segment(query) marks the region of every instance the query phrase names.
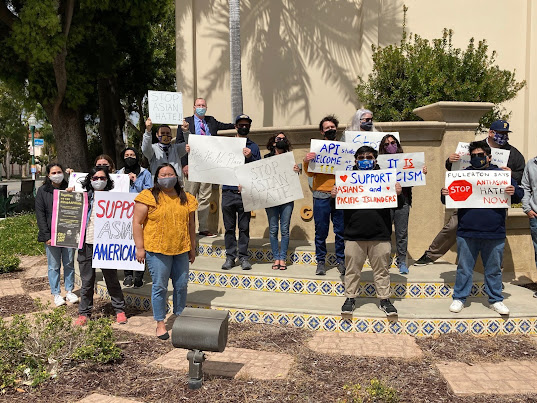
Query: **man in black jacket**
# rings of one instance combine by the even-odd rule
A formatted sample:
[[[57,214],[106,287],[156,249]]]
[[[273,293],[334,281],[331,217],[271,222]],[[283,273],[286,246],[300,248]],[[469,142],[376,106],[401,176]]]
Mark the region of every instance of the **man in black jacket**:
[[[234,124],[230,123],[223,123],[218,121],[212,116],[205,115],[207,108],[207,104],[204,98],[196,98],[194,105],[194,115],[184,118],[188,123],[192,135],[203,135],[214,136],[218,134],[218,130],[234,129]],[[199,206],[198,209],[199,234],[205,236],[214,237],[217,235],[210,232],[208,227],[209,205],[209,201],[212,191],[212,184],[208,183],[192,182],[185,179],[185,190],[193,195],[197,197]],[[188,154],[181,159],[182,170],[185,177],[188,178]],[[181,132],[176,139],[178,143],[185,141]]]

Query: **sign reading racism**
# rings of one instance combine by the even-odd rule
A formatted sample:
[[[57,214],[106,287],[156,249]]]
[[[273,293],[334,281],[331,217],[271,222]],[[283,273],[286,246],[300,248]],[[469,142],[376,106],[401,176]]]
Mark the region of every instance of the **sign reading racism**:
[[[251,211],[262,208],[266,208],[276,206],[303,198],[303,194],[298,174],[293,169],[295,162],[292,151],[257,161],[235,168],[235,173],[241,186],[241,195],[245,211]]]
[[[236,186],[240,185],[234,172],[236,167],[245,164],[245,158],[242,150],[246,147],[246,138],[211,136],[201,136],[198,135],[189,137],[190,152],[189,155],[189,181]]]
[[[110,178],[114,183],[114,188],[109,192],[129,192],[130,186],[130,180],[128,174],[109,174]],[[69,179],[68,187],[74,187],[75,192],[82,192],[86,190],[82,187],[82,183],[85,179],[88,173],[74,172],[70,174]]]
[[[398,206],[396,190],[395,188],[397,171],[394,169],[387,169],[385,170],[366,170],[338,171],[335,175],[337,192],[336,201],[336,209],[366,209],[393,208]]]
[[[390,135],[396,138],[400,142],[399,132],[394,132],[354,131],[344,131],[344,141],[346,142],[355,144],[357,146],[356,149],[365,146],[369,146],[379,151],[380,142],[385,135]]]
[[[88,207],[88,202],[87,193],[83,192],[73,192],[61,191],[55,188],[53,196],[53,207],[51,225],[51,246],[75,248],[80,249],[83,245],[87,219]]]
[[[336,141],[329,141],[312,139],[311,141],[310,152],[315,152],[316,154],[315,159],[309,162],[308,167],[309,172],[332,174],[339,170],[351,170],[355,163],[354,155],[358,147],[352,144]]]
[[[455,153],[460,155],[460,160],[453,163],[452,168],[453,171],[458,170],[463,170],[471,165],[470,162],[469,143],[463,142],[459,142]],[[510,154],[510,150],[506,150],[498,148],[491,148],[491,163],[500,167],[506,167]]]
[[[381,169],[397,169],[396,181],[399,182],[402,187],[421,186],[426,185],[426,176],[423,172],[423,168],[425,164],[425,159],[423,151],[416,153],[383,154],[378,154],[377,162]]]
[[[95,192],[93,207],[95,211],[94,234],[94,243],[92,263],[93,268],[132,270],[143,271],[145,266],[136,260],[136,250],[133,238],[132,228],[134,209],[134,200],[137,194],[133,193],[114,193],[101,191]]]
[[[148,93],[148,101],[149,117],[152,121],[152,123],[163,124],[173,124],[182,125],[183,119],[183,113],[182,92],[153,91],[149,90]]]
[[[447,208],[508,208],[511,204],[511,197],[505,193],[505,188],[511,184],[511,172],[499,170],[466,170],[462,171],[446,171],[445,186],[449,190],[449,195],[445,197]]]

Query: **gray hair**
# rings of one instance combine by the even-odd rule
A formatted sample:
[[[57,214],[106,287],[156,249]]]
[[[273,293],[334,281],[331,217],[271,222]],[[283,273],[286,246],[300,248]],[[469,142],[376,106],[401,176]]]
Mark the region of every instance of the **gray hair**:
[[[371,114],[371,116],[373,116],[373,112],[367,109],[362,108],[364,109],[358,109],[354,115],[353,116],[349,125],[348,125],[346,130],[353,131],[363,131],[360,127],[360,119],[361,121],[363,115],[367,113]],[[373,123],[373,127],[372,131],[377,131]]]

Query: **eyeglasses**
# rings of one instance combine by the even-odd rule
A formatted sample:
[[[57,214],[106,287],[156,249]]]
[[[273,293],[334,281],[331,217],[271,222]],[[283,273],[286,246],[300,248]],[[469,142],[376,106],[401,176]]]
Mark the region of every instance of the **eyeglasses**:
[[[275,139],[275,143],[276,142],[284,141],[285,139],[285,137],[276,137]]]
[[[484,158],[487,155],[484,153],[472,153],[471,156],[472,157]]]
[[[357,157],[357,160],[363,160],[365,159],[370,160],[374,160],[375,158],[375,157],[371,155],[363,156],[365,155],[361,155]]]
[[[93,176],[91,179],[91,180],[96,181],[105,181],[108,179],[104,176]]]
[[[396,141],[389,141],[385,143],[384,142],[384,147],[388,147],[390,144],[393,145],[397,145]]]
[[[371,118],[363,118],[359,120],[362,122],[372,122],[373,119]]]
[[[250,126],[250,124],[237,124],[237,127],[240,128],[249,128]]]

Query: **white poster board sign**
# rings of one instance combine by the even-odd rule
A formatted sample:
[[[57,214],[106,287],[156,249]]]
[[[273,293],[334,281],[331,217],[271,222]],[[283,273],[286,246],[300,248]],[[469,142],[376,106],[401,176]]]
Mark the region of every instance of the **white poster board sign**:
[[[359,148],[363,146],[370,146],[378,151],[380,146],[380,142],[384,136],[389,134],[395,138],[400,142],[399,132],[385,132],[363,131],[345,131],[344,134],[343,141],[354,144]]]
[[[149,117],[152,121],[153,124],[173,124],[182,125],[183,119],[183,111],[182,92],[155,91],[149,90],[148,93],[148,101]]]
[[[460,155],[461,157],[459,161],[455,161],[452,165],[452,170],[463,170],[471,165],[470,162],[469,143],[463,142],[459,142],[455,153]],[[506,167],[510,154],[510,150],[506,150],[497,148],[491,148],[491,163],[500,167]]]
[[[511,204],[511,196],[505,194],[505,188],[511,184],[511,172],[499,170],[466,170],[462,171],[446,171],[445,186],[449,191],[449,195],[445,197],[447,208],[509,208]]]
[[[235,186],[239,185],[235,172],[236,167],[245,164],[245,158],[242,150],[246,147],[246,138],[234,137],[200,136],[189,136],[190,151],[189,156],[189,174],[188,178],[190,181]]]
[[[241,193],[244,210],[248,212],[258,209],[276,206],[296,200],[304,198],[298,174],[293,169],[295,162],[294,157],[292,152],[285,153],[249,163],[239,167],[235,168],[235,173],[241,186]]]
[[[423,168],[425,164],[425,159],[423,151],[416,153],[381,154],[379,154],[377,160],[378,165],[382,169],[397,169],[396,181],[399,182],[402,187],[421,186],[426,185],[426,176],[423,172]]]
[[[397,170],[393,169],[386,170],[366,170],[338,171],[335,175],[337,191],[336,204],[336,209],[364,209],[395,208],[398,204],[396,191],[395,187]]]
[[[130,188],[130,182],[129,175],[125,174],[109,174],[110,178],[114,181],[114,188],[109,192],[129,192]],[[82,187],[82,183],[85,179],[88,173],[72,172],[69,177],[68,187],[75,187],[74,191],[79,192],[86,191]]]
[[[92,263],[92,268],[131,270],[143,271],[146,265],[136,262],[136,250],[133,238],[132,226],[134,210],[134,200],[137,194],[133,193],[115,193],[100,191],[94,193],[93,209],[95,210],[94,237]]]
[[[316,153],[316,158],[308,163],[308,171],[318,173],[333,174],[337,171],[342,170],[351,170],[355,164],[355,160],[354,156],[357,149],[355,145],[343,142],[311,139],[310,152]]]

